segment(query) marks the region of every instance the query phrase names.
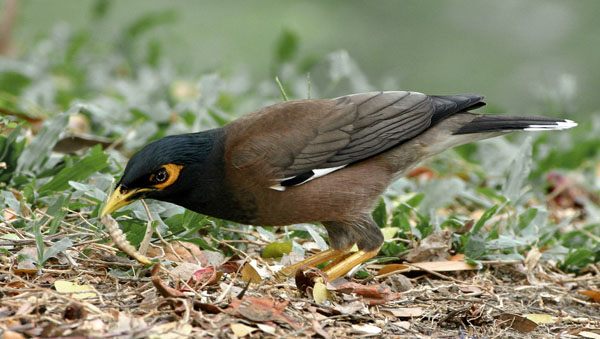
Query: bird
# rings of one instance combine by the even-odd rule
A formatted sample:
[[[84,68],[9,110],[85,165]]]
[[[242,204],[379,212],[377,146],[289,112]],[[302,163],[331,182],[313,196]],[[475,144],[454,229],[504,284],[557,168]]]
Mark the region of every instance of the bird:
[[[484,105],[483,96],[475,94],[445,95],[429,95],[412,91],[382,91],[347,95],[331,99],[312,99],[280,102],[240,117],[221,127],[200,132],[168,136],[149,143],[130,158],[120,179],[101,212],[102,217],[138,199],[146,198],[169,202],[205,215],[248,225],[278,226],[302,223],[321,223],[327,231],[330,248],[282,269],[279,274],[285,277],[293,276],[297,271],[328,262],[322,271],[329,281],[344,276],[353,268],[376,255],[384,242],[384,236],[370,214],[380,196],[390,184],[407,173],[421,161],[452,147],[517,131],[540,131],[569,129],[578,124],[570,120],[539,116],[471,113]],[[355,244],[359,250],[350,253]]]

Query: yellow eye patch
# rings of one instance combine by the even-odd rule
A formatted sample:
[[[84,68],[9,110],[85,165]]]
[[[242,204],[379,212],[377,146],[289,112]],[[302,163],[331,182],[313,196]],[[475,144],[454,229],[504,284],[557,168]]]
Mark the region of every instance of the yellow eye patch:
[[[162,167],[162,168],[166,170],[167,174],[167,179],[163,182],[152,186],[155,188],[162,190],[171,185],[178,179],[181,170],[184,166],[183,165],[171,164],[167,164]],[[154,176],[154,175],[155,174],[151,175],[150,180],[153,180]]]

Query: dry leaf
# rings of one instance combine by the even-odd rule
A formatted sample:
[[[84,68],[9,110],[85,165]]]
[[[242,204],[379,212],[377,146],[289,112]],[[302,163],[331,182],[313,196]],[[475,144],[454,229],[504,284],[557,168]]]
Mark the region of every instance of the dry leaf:
[[[60,280],[55,280],[54,285],[55,289],[59,292],[72,294],[72,298],[80,299],[92,297],[96,297],[96,293],[90,285],[79,285],[68,281]]]
[[[365,305],[362,301],[356,300],[349,303],[339,304],[335,304],[333,307],[334,310],[337,311],[341,314],[353,314],[361,310],[366,309]]]
[[[370,325],[354,325],[353,323],[352,327],[354,330],[359,332],[371,335],[376,335],[382,332],[382,329],[376,326]]]
[[[598,333],[587,331],[582,331],[578,333],[579,335],[580,336],[584,338],[596,339],[600,339],[600,333]]]
[[[399,322],[395,322],[392,324],[406,330],[410,329],[410,322],[408,321],[397,321]]]
[[[413,287],[411,280],[404,275],[402,274],[395,274],[388,277],[385,282],[389,284],[394,292],[405,292],[411,290]]]
[[[183,262],[184,263],[180,263],[175,267],[169,270],[174,275],[172,276],[178,277],[185,281],[189,280],[196,272],[204,268],[202,265],[197,264],[193,263]]]
[[[258,323],[257,326],[259,329],[266,333],[274,335],[276,331],[276,327],[264,324]]]
[[[182,324],[178,322],[171,322],[157,325],[151,328],[149,332],[148,338],[153,339],[170,339],[189,338],[192,332],[193,328],[189,323]]]
[[[330,337],[328,333],[324,331],[324,330],[319,322],[315,319],[313,319],[312,322],[312,327],[315,332],[321,336],[326,339],[329,339]]]
[[[525,333],[533,331],[537,328],[537,324],[533,321],[521,316],[507,313],[503,313],[495,317],[495,319],[499,320],[503,323],[520,332]]]
[[[25,336],[17,332],[9,330],[7,330],[3,332],[3,338],[6,339],[25,339]]]
[[[313,299],[317,304],[321,304],[325,302],[326,300],[330,299],[330,294],[327,288],[324,284],[320,282],[316,282],[312,290]]]
[[[393,314],[395,317],[402,318],[416,317],[421,316],[424,312],[422,308],[418,307],[410,307],[406,308],[381,308],[381,310],[387,311]]]
[[[388,264],[384,266],[378,271],[378,275],[382,275],[398,271],[409,271],[410,269],[411,268],[407,265],[401,264]]]
[[[218,282],[222,276],[224,272],[216,271],[214,267],[208,267],[199,270],[195,272],[189,280],[188,285],[195,287],[201,287],[210,284],[214,284]]]
[[[269,297],[263,296],[265,297],[245,297],[242,300],[234,299],[227,310],[227,312],[233,315],[243,317],[252,321],[259,322],[273,321],[280,323],[285,323],[296,329],[300,328],[299,324],[289,316],[283,312],[283,311],[290,301],[286,301],[279,303]]]
[[[242,277],[242,281],[247,282],[253,283],[254,284],[258,284],[262,282],[262,279],[259,274],[254,268],[253,266],[248,263],[246,263],[242,269],[241,272]]]
[[[398,299],[402,297],[401,293],[396,293],[391,290],[391,288],[382,284],[372,285],[364,285],[352,282],[342,278],[338,278],[332,282],[327,283],[327,289],[347,294],[354,294],[362,297],[370,305],[377,305]]]
[[[456,255],[452,255],[449,259],[448,257],[448,261],[461,261],[465,259],[466,257],[466,255],[464,254],[454,254]]]
[[[237,337],[243,337],[250,334],[257,329],[243,324],[237,323],[232,323],[230,326],[232,330]]]
[[[578,293],[586,296],[594,300],[595,301],[600,301],[600,291],[596,290],[585,290],[583,291],[579,291]]]
[[[155,264],[152,269],[151,275],[151,279],[153,284],[158,291],[160,295],[166,298],[176,297],[185,297],[184,293],[168,286],[162,281],[158,275],[159,268],[160,268],[159,264]]]
[[[430,262],[426,262],[412,263],[411,265],[421,269],[426,270],[440,272],[462,271],[465,270],[476,270],[478,266],[469,264],[465,262],[455,261],[434,261]]]
[[[530,320],[535,322],[537,324],[544,324],[555,323],[556,321],[551,315],[545,314],[524,314],[524,318],[525,317]]]
[[[439,232],[431,234],[424,239],[414,248],[407,254],[407,260],[411,262],[415,262],[437,260],[444,260],[450,257],[449,252],[451,245],[451,241],[453,232],[451,228],[446,228]]]

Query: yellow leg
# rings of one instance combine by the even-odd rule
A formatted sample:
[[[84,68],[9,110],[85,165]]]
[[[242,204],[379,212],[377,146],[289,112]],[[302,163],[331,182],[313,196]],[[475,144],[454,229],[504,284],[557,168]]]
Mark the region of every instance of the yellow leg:
[[[374,250],[369,251],[359,250],[358,252],[354,253],[345,259],[333,265],[330,265],[325,268],[324,271],[327,275],[328,280],[332,281],[342,276],[348,272],[354,267],[373,257],[379,252],[379,248]]]
[[[284,268],[277,273],[284,276],[289,277],[295,274],[297,270],[302,269],[306,267],[318,265],[325,262],[339,257],[343,255],[351,249],[349,248],[345,249],[337,250],[333,249],[329,249],[318,253],[302,261]]]

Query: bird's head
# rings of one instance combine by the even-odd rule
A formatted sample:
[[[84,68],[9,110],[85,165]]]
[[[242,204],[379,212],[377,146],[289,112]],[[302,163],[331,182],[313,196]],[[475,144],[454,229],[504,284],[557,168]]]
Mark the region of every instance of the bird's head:
[[[109,214],[139,199],[148,198],[166,201],[175,201],[198,180],[197,176],[202,175],[202,167],[213,146],[214,140],[212,133],[200,133],[169,136],[150,143],[132,156],[127,165],[121,179],[103,209],[101,215]]]

